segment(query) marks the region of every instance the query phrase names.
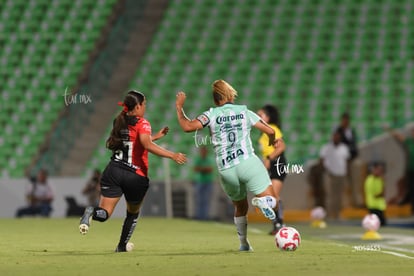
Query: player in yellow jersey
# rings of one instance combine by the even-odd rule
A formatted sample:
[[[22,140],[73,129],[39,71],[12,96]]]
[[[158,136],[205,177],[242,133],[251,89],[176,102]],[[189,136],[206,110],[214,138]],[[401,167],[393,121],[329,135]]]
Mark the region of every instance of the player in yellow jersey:
[[[280,200],[280,193],[287,173],[284,169],[287,163],[284,153],[286,146],[282,138],[283,135],[280,129],[281,126],[279,113],[276,107],[272,105],[266,105],[259,109],[257,113],[265,123],[267,123],[275,132],[276,139],[278,139],[277,146],[269,146],[268,136],[262,134],[259,140],[263,161],[265,166],[269,173],[271,179],[274,192],[279,204],[278,210],[276,213],[276,218],[272,220],[273,228],[268,234],[275,235],[280,228],[283,227],[283,207]]]

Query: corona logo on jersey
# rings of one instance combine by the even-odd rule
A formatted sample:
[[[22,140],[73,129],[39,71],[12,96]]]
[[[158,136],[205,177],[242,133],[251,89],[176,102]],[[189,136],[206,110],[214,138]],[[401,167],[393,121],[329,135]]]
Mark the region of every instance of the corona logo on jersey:
[[[216,123],[219,124],[236,120],[244,119],[244,115],[242,114],[235,114],[237,115],[220,116],[216,118]]]

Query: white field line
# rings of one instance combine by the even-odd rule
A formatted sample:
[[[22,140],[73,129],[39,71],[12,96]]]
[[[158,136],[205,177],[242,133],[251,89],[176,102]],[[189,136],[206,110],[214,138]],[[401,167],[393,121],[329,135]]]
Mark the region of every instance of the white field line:
[[[229,229],[235,229],[235,225],[233,224],[216,223],[213,224],[217,227]],[[248,225],[248,232],[254,233],[257,234],[261,234],[265,232],[259,229]]]
[[[414,257],[408,256],[404,254],[395,252],[393,251],[386,251],[382,250],[379,252],[385,253],[383,254],[388,254],[393,255],[399,257],[405,258],[412,259],[414,260]]]
[[[377,241],[374,245],[378,246],[379,250],[375,250],[376,252],[380,252],[398,257],[410,259],[414,259],[414,257],[398,252],[402,252],[414,254],[414,250],[399,247],[395,246],[390,246],[390,244],[414,244],[414,238],[411,236],[402,235],[398,234],[384,234],[383,237],[391,240],[386,241]],[[329,238],[339,239],[347,237],[350,238],[356,238],[361,236],[352,234],[350,235],[330,235]],[[336,245],[342,247],[347,245],[342,243],[334,242],[332,243]],[[361,245],[361,247],[371,247],[368,245]],[[350,246],[353,248],[356,246]],[[388,250],[382,250],[386,248]]]
[[[380,252],[402,258],[410,259],[414,259],[414,257],[410,256],[400,253],[396,252],[396,251],[414,254],[414,250],[387,245],[388,244],[396,244],[395,240],[398,241],[398,244],[410,244],[410,243],[414,244],[414,237],[410,236],[395,234],[383,234],[382,236],[391,240],[387,241],[379,241],[378,245],[381,250],[375,250],[376,252]],[[329,235],[328,238],[330,239],[341,240],[341,238],[354,238],[358,239],[362,236],[358,234],[343,235],[337,234],[335,235]],[[234,229],[235,226],[230,224],[215,223],[215,226],[223,228]],[[347,244],[335,241],[331,241],[332,244],[341,247],[346,247],[355,248]],[[253,233],[260,234],[264,232],[257,228],[252,227],[248,227],[248,231]],[[383,248],[389,250],[382,250]]]
[[[380,252],[386,254],[392,255],[398,257],[410,259],[413,259],[414,261],[414,257],[408,256],[404,254],[393,251],[383,250],[376,250],[376,252]],[[349,245],[336,242],[332,242],[332,244],[341,247],[350,247]],[[400,248],[396,248],[395,250],[400,251],[404,251],[405,249]],[[387,247],[382,245],[381,245],[381,247]],[[412,251],[410,250],[409,250],[410,252]],[[351,247],[353,247],[352,245]]]
[[[248,227],[248,231],[249,231],[256,234],[261,234],[265,232],[261,230],[253,227]]]
[[[414,254],[414,250],[408,249],[392,246],[381,244],[381,248],[385,248],[386,249],[398,251],[403,252],[410,253]]]

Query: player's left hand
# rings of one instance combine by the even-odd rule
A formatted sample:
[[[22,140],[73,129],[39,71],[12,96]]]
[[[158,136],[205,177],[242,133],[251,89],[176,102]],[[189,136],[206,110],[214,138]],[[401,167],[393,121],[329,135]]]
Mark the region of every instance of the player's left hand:
[[[152,141],[155,141],[165,136],[165,134],[166,136],[169,130],[169,128],[170,127],[166,126],[164,127],[154,135],[151,137]]]
[[[177,164],[181,164],[181,165],[186,163],[187,161],[186,155],[182,153],[174,153],[172,158]]]
[[[170,127],[166,126],[164,127],[158,132],[161,136],[162,137],[168,134],[169,128]]]

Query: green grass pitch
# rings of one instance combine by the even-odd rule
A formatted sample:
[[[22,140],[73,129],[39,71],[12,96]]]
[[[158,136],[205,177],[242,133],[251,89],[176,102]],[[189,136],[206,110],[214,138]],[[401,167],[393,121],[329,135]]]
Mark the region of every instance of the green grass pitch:
[[[234,227],[231,223],[202,222],[180,219],[170,219],[141,217],[131,241],[135,244],[134,251],[125,253],[113,253],[119,237],[122,223],[122,219],[111,219],[105,223],[93,222],[88,234],[83,236],[78,233],[78,219],[0,219],[0,275],[184,275],[342,275],[413,275],[414,267],[414,229],[384,228],[380,230],[383,240],[376,242],[367,242],[360,239],[363,233],[362,227],[353,226],[329,225],[326,229],[315,229],[306,224],[294,224],[301,234],[302,244],[296,252],[281,252],[274,245],[273,237],[267,234],[270,225],[249,223],[249,239],[255,252],[238,252],[238,241]]]

